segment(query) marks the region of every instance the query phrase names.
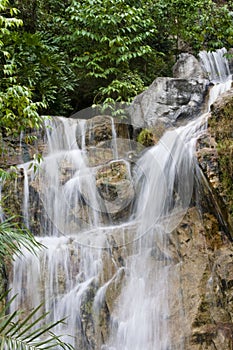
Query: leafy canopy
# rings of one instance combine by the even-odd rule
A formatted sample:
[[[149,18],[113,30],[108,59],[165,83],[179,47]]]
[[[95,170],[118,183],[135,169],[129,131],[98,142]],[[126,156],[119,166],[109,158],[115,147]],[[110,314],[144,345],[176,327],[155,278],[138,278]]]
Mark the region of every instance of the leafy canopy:
[[[148,45],[148,41],[156,35],[156,26],[149,13],[149,8],[145,2],[140,2],[121,0],[85,0],[81,2],[73,0],[66,11],[70,19],[66,22],[68,34],[65,37],[71,48],[72,65],[78,76],[81,81],[87,80],[83,87],[83,93],[88,96],[88,94],[94,95],[94,101],[98,103],[107,98],[111,98],[117,101],[127,101],[133,97],[144,89],[147,76],[146,66],[150,62],[155,64],[158,53],[154,48]],[[142,71],[143,64],[145,66]]]
[[[172,66],[179,52],[190,52],[196,55],[201,49],[212,50],[225,46],[228,50],[233,44],[232,1],[194,0],[95,0],[63,0],[11,0],[20,11],[11,10],[11,14],[16,14],[24,22],[24,26],[19,22],[12,21],[11,36],[4,36],[5,49],[14,61],[14,71],[19,85],[28,87],[33,90],[32,102],[45,101],[47,106],[39,106],[39,110],[45,113],[60,115],[67,115],[72,111],[89,106],[93,103],[102,103],[106,101],[126,101],[130,100],[147,86],[158,76],[170,75]]]
[[[9,6],[9,0],[0,0],[0,8],[1,12],[0,19],[0,57],[1,61],[0,70],[0,131],[5,135],[13,134],[14,135],[19,134],[22,130],[26,130],[30,128],[36,128],[38,129],[42,122],[42,120],[38,112],[38,108],[46,105],[42,102],[34,102],[32,91],[29,87],[19,84],[19,79],[17,75],[17,63],[14,58],[7,45],[8,41],[11,37],[14,29],[22,26],[22,20],[13,17],[11,17],[19,12],[16,9]]]

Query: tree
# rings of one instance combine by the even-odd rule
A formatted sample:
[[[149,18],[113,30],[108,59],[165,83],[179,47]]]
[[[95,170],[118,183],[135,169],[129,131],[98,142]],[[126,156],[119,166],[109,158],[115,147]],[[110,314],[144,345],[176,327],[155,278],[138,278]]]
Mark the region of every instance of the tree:
[[[40,109],[43,113],[61,115],[67,115],[72,110],[82,109],[94,103],[101,103],[105,101],[128,101],[143,90],[158,76],[166,76],[171,74],[171,68],[180,52],[186,51],[196,54],[202,49],[211,50],[224,46],[228,48],[232,46],[233,29],[232,22],[232,1],[194,0],[142,0],[138,1],[126,0],[67,0],[63,1],[55,0],[11,0],[20,10],[19,16],[24,22],[24,27],[16,28],[7,39],[7,48],[14,60],[15,70],[19,84],[33,88],[33,102],[44,101],[48,107]]]
[[[224,4],[217,4],[211,0],[159,0],[154,3],[153,12],[153,17],[158,27],[158,31],[164,35],[165,39],[169,45],[169,50],[177,56],[180,52],[187,51],[197,54],[201,50],[214,50],[224,46],[228,48],[232,46],[233,42],[232,36],[233,32],[232,17],[230,1],[228,5]]]
[[[42,102],[33,102],[32,97],[32,90],[28,87],[24,85],[20,85],[18,82],[16,63],[13,55],[8,49],[7,44],[6,44],[11,37],[14,29],[22,25],[22,21],[12,16],[19,12],[14,8],[8,6],[8,0],[0,0],[0,8],[1,12],[0,19],[0,79],[0,130],[5,136],[10,134],[15,135],[20,133],[22,130],[26,130],[30,128],[36,128],[38,129],[42,122],[42,118],[38,114],[37,109],[46,105]]]
[[[77,79],[69,64],[69,57],[58,44],[59,34],[63,33],[63,27],[59,33],[59,28],[56,20],[60,10],[64,9],[64,4],[53,1],[56,6],[52,6],[52,1],[47,2],[43,0],[33,1],[35,0],[11,0],[18,9],[16,15],[20,17],[21,25],[17,28],[14,26],[11,31],[11,36],[4,36],[4,43],[5,49],[10,57],[10,60],[14,62],[14,75],[17,79],[18,84],[25,86],[33,90],[33,102],[43,101],[44,105],[39,106],[39,112],[46,114],[50,114],[63,115],[69,113],[72,108],[71,105],[72,91],[76,89],[77,85]]]
[[[151,64],[155,67],[160,65],[160,53],[146,43],[156,35],[157,31],[154,22],[151,17],[146,2],[142,1],[138,2],[126,0],[98,0],[94,2],[90,0],[79,1],[73,0],[71,4],[67,9],[69,19],[66,23],[68,33],[65,38],[67,43],[71,48],[73,66],[79,79],[80,89],[77,98],[81,101],[81,94],[87,101],[101,103],[105,101],[127,101],[133,98],[136,94],[140,93],[151,79]]]

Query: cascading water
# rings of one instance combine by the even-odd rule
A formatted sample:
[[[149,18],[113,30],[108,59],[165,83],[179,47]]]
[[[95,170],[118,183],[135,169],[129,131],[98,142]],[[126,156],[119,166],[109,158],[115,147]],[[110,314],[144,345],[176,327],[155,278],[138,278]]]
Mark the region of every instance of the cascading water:
[[[205,70],[208,76],[211,81],[216,83],[220,83],[224,81],[229,80],[230,75],[231,76],[228,62],[226,57],[227,51],[225,48],[218,50],[214,52],[210,52],[202,51],[198,54],[203,64]]]
[[[12,305],[13,309],[22,308],[31,309],[45,300],[45,311],[49,311],[53,321],[67,316],[67,324],[57,327],[57,333],[71,335],[63,338],[74,345],[76,349],[141,350],[152,350],[185,349],[184,333],[179,334],[176,345],[172,344],[171,335],[174,326],[170,317],[171,303],[178,305],[179,313],[176,317],[176,321],[184,332],[187,328],[185,317],[182,312],[182,297],[179,289],[170,296],[173,279],[179,279],[179,257],[169,247],[169,236],[182,220],[192,199],[195,176],[196,160],[194,155],[196,142],[206,125],[206,116],[204,115],[186,125],[166,132],[157,145],[144,152],[131,171],[131,164],[126,160],[121,160],[121,150],[117,149],[118,144],[113,121],[110,121],[111,136],[109,167],[90,167],[89,162],[85,134],[88,130],[86,121],[73,119],[55,118],[47,126],[48,151],[36,173],[29,176],[25,174],[23,210],[25,223],[31,228],[29,209],[31,201],[36,200],[40,207],[41,221],[38,240],[48,248],[40,252],[37,257],[25,252],[23,257],[14,261],[10,286],[12,295],[19,294]],[[111,194],[114,204],[119,206],[112,187],[106,182],[99,184],[99,177],[107,178],[103,173],[111,172],[111,179],[122,177],[129,189],[129,181],[133,182],[133,188],[139,192],[131,206],[132,210],[130,218],[127,222],[114,222],[111,215],[115,211],[106,198]],[[215,100],[219,93],[230,88],[231,80],[213,87],[210,91],[210,105]],[[220,74],[222,68],[219,56],[223,57],[224,51],[219,51],[214,60],[214,69]],[[202,53],[201,59],[212,63],[213,57]],[[78,131],[82,135],[79,149],[76,140]],[[27,172],[29,164],[23,164],[19,166]],[[105,198],[98,189],[107,189]],[[122,211],[126,211],[127,203],[121,203]],[[224,73],[227,66],[224,58],[223,63]]]

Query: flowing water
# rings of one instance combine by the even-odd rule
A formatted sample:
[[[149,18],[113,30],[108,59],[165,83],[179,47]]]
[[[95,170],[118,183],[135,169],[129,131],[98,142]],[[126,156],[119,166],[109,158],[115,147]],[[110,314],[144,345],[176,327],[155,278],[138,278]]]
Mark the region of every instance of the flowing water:
[[[73,119],[55,118],[47,123],[48,151],[35,174],[27,163],[19,166],[24,169],[24,188],[23,211],[25,224],[29,227],[33,227],[30,217],[30,206],[35,200],[38,205],[39,226],[37,224],[38,240],[48,248],[40,251],[37,257],[25,252],[23,257],[14,259],[10,288],[12,295],[19,294],[12,305],[12,309],[23,308],[30,310],[45,300],[44,310],[50,312],[49,319],[56,320],[67,316],[67,324],[56,328],[57,333],[70,335],[62,339],[73,344],[76,349],[117,350],[153,350],[184,349],[183,334],[179,335],[177,348],[171,343],[170,304],[170,291],[172,287],[172,279],[179,278],[173,267],[179,264],[175,252],[171,252],[168,243],[168,236],[179,224],[187,211],[192,198],[195,179],[196,160],[194,154],[197,139],[206,127],[206,114],[183,126],[166,132],[157,145],[144,152],[135,164],[132,171],[130,163],[126,160],[121,162],[137,194],[129,218],[126,222],[113,222],[109,202],[101,196],[97,186],[96,175],[99,168],[89,166],[85,142],[86,121]],[[204,53],[200,56],[208,71],[214,71],[213,81],[223,71],[224,78],[230,74],[223,55],[224,51],[219,51],[215,56]],[[214,86],[210,92],[210,105],[225,90],[230,88],[231,80]],[[115,127],[112,120],[112,139],[110,147],[113,159],[120,159]],[[176,322],[185,323],[185,317],[182,313],[181,296],[178,290],[172,302],[180,306],[180,313],[176,318]],[[77,127],[82,136],[81,147],[77,146],[76,137]],[[112,159],[112,166],[116,165]]]

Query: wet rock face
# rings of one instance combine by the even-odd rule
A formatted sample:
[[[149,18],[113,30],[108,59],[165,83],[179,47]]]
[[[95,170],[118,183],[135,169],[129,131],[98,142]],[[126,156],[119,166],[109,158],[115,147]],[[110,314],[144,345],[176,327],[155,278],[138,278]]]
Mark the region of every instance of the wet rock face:
[[[173,67],[173,76],[174,78],[187,79],[205,79],[207,78],[205,73],[202,68],[199,62],[193,55],[186,53],[181,53],[178,60],[177,61]]]
[[[98,168],[96,174],[96,181],[97,189],[99,193],[105,204],[106,212],[113,218],[118,218],[122,220],[127,212],[135,197],[135,193],[133,184],[130,172],[130,168],[128,164],[124,161],[116,161],[108,163],[107,165]]]
[[[83,139],[85,142],[85,146],[88,147],[92,146],[96,146],[101,143],[109,141],[110,142],[114,137],[113,133],[116,133],[117,137],[122,138],[130,138],[130,125],[126,122],[124,123],[118,120],[111,117],[107,115],[98,115],[94,117],[85,121],[84,130],[77,127],[76,132],[76,137],[77,143],[80,148],[82,147]]]
[[[215,216],[206,212],[201,220],[200,212],[197,208],[191,207],[176,230],[170,236],[170,244],[168,248],[173,251],[174,263],[170,267],[171,282],[169,299],[170,309],[169,327],[171,330],[171,336],[173,347],[188,350],[206,349],[210,350],[215,349],[229,349],[229,345],[232,337],[232,320],[233,315],[232,292],[232,287],[233,248],[231,243],[223,232]],[[177,297],[180,293],[180,302],[177,303]]]
[[[233,140],[233,93],[231,89],[229,92],[220,97],[212,107],[211,113],[208,120],[209,125],[207,131],[199,141],[198,151],[197,153],[200,166],[207,179],[210,186],[214,191],[217,197],[220,206],[225,214],[224,216],[233,233],[233,164],[232,160]]]
[[[232,157],[230,157],[233,130],[231,109],[233,105],[233,91],[224,94],[213,106],[209,119],[209,126],[206,132],[199,140],[197,155],[200,167],[205,177],[199,199],[202,211],[200,217],[195,208],[189,210],[181,225],[177,229],[178,249],[181,260],[181,285],[184,309],[189,326],[186,330],[189,335],[184,341],[184,349],[194,350],[231,349],[233,334],[233,303],[232,299],[233,287],[233,272],[232,219],[232,206],[231,202],[232,194],[232,175],[228,167],[231,163]],[[227,158],[227,163],[222,161]],[[175,283],[176,288],[180,287]]]
[[[94,146],[98,144],[99,142],[104,141],[111,140],[113,135],[112,134],[112,121],[111,117],[107,116],[97,116],[95,117],[90,119],[86,121],[85,128],[85,136],[81,134],[80,129],[77,128],[76,134],[76,138],[78,146],[82,148],[82,138],[84,137],[85,139],[85,145],[88,146]]]
[[[190,118],[195,115],[199,114],[202,110],[208,88],[209,82],[206,78],[205,73],[197,59],[193,56],[189,54],[182,54],[173,69],[173,78],[158,78],[151,84],[147,90],[135,98],[129,109],[129,114],[131,118],[131,123],[134,125],[145,128],[154,126],[158,120],[162,120],[167,125],[173,125],[178,119],[185,118]]]
[[[47,147],[45,142],[46,138],[46,133],[43,127],[40,131],[28,133],[27,137],[29,136],[35,139],[27,143],[24,138],[20,143],[20,137],[16,138],[10,137],[2,139],[0,134],[0,151],[1,149],[0,158],[0,167],[3,168],[7,168],[7,169],[11,166],[15,166],[19,164],[27,162],[32,160],[34,154],[39,153],[44,153]]]
[[[164,121],[166,123],[171,125],[176,122],[180,118],[189,118],[200,113],[203,107],[208,88],[208,80],[202,79],[203,80],[168,78],[157,78],[146,91],[136,97],[129,109],[129,113],[131,117],[131,124],[141,127],[152,127],[159,119]]]

